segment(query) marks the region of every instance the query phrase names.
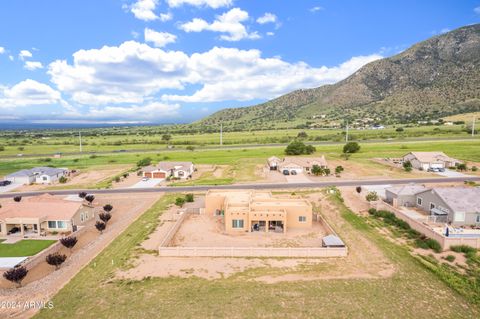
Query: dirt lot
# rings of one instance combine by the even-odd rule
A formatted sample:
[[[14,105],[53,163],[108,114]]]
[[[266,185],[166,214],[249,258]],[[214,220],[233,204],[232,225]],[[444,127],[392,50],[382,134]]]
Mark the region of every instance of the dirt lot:
[[[148,194],[135,194],[135,197],[130,197],[123,195],[107,195],[97,196],[95,203],[102,206],[107,203],[113,204],[114,208],[112,212],[112,218],[109,222],[107,229],[101,236],[92,225],[94,224],[87,225],[90,229],[79,237],[79,241],[73,250],[73,254],[63,248],[61,252],[68,256],[67,260],[58,271],[54,271],[53,267],[44,262],[30,270],[23,282],[23,287],[18,289],[10,289],[13,285],[2,278],[0,281],[0,295],[4,298],[11,300],[48,300],[72,278],[83,267],[106,247],[110,243],[134,220],[153,204],[163,194]],[[7,315],[0,310],[0,317]]]
[[[323,216],[337,232],[347,245],[350,253],[344,258],[312,258],[308,259],[298,258],[287,259],[277,258],[217,258],[197,257],[193,258],[165,257],[160,257],[154,254],[143,254],[133,261],[132,268],[117,273],[117,278],[130,279],[142,279],[146,277],[168,277],[172,276],[185,277],[195,276],[211,280],[233,276],[242,280],[252,280],[270,283],[289,281],[296,281],[349,278],[384,278],[393,275],[395,271],[395,267],[373,243],[343,219],[335,206],[325,199],[323,193],[317,192],[305,196],[319,208]],[[301,234],[290,231],[286,238],[281,234],[269,233],[266,237],[264,233],[244,234],[233,236],[223,234],[223,227],[219,221],[212,217],[201,215],[188,219],[177,234],[174,239],[176,245],[196,246],[219,245],[223,246],[240,245],[250,246],[283,245],[294,245],[318,244],[322,235],[321,230],[316,228],[312,231]]]

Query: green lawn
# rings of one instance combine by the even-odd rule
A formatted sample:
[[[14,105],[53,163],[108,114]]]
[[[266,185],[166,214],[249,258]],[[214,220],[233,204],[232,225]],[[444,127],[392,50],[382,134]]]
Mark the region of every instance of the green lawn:
[[[13,244],[6,244],[0,242],[0,257],[19,257],[32,256],[38,253],[56,242],[56,240],[29,240],[25,239],[20,241]]]
[[[471,303],[450,288],[408,253],[407,248],[388,241],[362,218],[349,211],[339,199],[331,198],[333,204],[338,206],[346,223],[334,226],[339,233],[350,231],[368,238],[383,251],[396,268],[396,273],[391,277],[380,279],[345,279],[286,282],[267,284],[253,280],[253,275],[281,272],[278,268],[263,268],[251,270],[228,278],[213,280],[197,278],[148,278],[140,281],[115,279],[114,274],[117,269],[127,267],[138,246],[158,224],[158,217],[176,195],[172,194],[163,198],[135,222],[52,298],[55,308],[42,310],[36,318],[138,318],[142,317],[165,318],[279,318],[462,318],[479,318],[479,307]],[[304,267],[299,271],[316,274],[323,270],[322,263]]]

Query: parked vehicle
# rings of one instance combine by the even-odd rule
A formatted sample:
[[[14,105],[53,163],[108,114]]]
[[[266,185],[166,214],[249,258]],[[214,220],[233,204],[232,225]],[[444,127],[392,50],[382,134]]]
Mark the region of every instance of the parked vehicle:
[[[144,177],[146,178],[142,178],[142,181],[148,181],[150,179],[148,178]]]
[[[297,175],[297,172],[295,171],[291,171],[291,175]]]
[[[290,175],[290,172],[287,170],[283,170],[282,174],[283,172],[283,175]]]
[[[11,184],[11,181],[7,180],[3,180],[5,181],[0,181],[0,186],[6,186]]]

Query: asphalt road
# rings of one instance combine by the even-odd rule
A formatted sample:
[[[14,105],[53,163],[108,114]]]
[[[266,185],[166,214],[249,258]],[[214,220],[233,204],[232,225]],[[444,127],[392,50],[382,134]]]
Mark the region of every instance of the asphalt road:
[[[108,189],[79,189],[65,190],[43,191],[21,192],[4,193],[0,194],[0,198],[10,198],[16,196],[32,196],[44,194],[61,195],[79,194],[77,193],[84,191],[90,194],[129,194],[151,192],[191,192],[206,191],[210,189],[291,189],[314,188],[320,188],[332,186],[348,186],[398,184],[419,183],[445,183],[471,181],[480,181],[480,177],[452,177],[430,178],[394,179],[368,180],[327,181],[323,182],[297,183],[277,183],[273,184],[267,183],[241,184],[227,185],[191,186],[182,187],[168,186],[149,188],[130,188]]]
[[[132,153],[172,152],[173,151],[186,151],[186,148],[170,148],[162,147],[164,148],[141,149],[137,149],[105,151],[66,152],[60,153],[64,156],[97,154],[96,155]],[[480,140],[477,138],[466,137],[462,138],[454,137],[449,137],[437,138],[431,137],[433,138],[418,138],[396,139],[383,139],[361,140],[360,143],[395,143],[402,142],[406,143],[413,142],[442,141],[463,141]],[[250,144],[230,145],[218,146],[220,145],[202,146],[192,145],[197,150],[217,150],[240,149],[247,149],[263,147],[284,147],[288,145],[288,143],[270,143],[268,144]],[[22,156],[14,155],[0,155],[0,159],[17,158],[21,159],[21,158],[44,157],[52,156],[57,153],[40,153],[36,154],[23,154]],[[310,141],[305,143],[316,146],[345,145],[344,141],[339,142],[325,141]]]

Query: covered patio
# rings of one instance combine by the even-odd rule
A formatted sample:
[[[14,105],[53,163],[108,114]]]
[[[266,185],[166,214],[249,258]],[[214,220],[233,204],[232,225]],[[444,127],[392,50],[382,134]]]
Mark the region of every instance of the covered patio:
[[[0,222],[2,224],[1,229],[0,236],[7,237],[18,237],[23,238],[34,237],[38,237],[45,234],[41,232],[41,224],[46,221],[46,216],[42,217],[36,218],[31,217],[25,218],[20,217],[8,218]]]

